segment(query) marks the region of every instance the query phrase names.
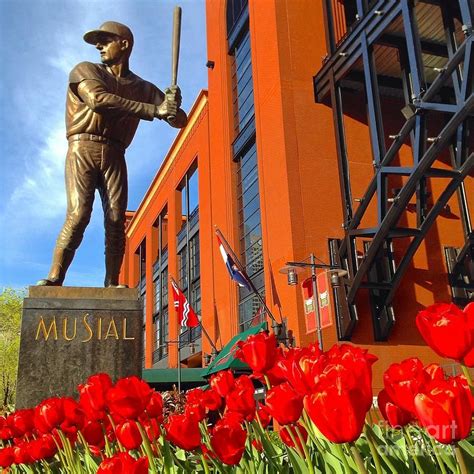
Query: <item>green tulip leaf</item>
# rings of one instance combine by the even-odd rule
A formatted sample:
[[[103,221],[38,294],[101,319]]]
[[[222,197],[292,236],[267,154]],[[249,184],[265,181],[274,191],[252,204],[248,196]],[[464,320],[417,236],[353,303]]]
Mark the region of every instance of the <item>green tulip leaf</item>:
[[[306,474],[308,471],[305,460],[292,448],[288,447],[287,448],[288,457],[293,468],[295,474]]]
[[[470,443],[466,438],[465,440],[463,440],[459,441],[458,445],[464,450],[467,455],[473,458],[474,458],[474,445]]]

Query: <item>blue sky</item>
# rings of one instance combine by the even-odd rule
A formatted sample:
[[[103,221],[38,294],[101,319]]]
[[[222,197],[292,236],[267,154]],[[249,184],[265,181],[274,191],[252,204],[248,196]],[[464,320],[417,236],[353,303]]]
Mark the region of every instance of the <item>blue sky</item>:
[[[65,217],[64,164],[67,147],[64,121],[66,88],[69,71],[80,61],[100,62],[97,50],[81,40],[85,31],[98,28],[103,21],[114,20],[130,25],[135,37],[135,44],[130,66],[135,73],[163,89],[169,85],[171,76],[171,36],[173,8],[177,3],[183,7],[180,61],[178,83],[183,93],[183,108],[188,111],[200,91],[207,86],[205,16],[204,0],[123,0],[106,1],[85,0],[0,0],[0,113],[2,124],[0,128],[0,286],[20,288],[33,284],[47,275],[56,238]],[[126,153],[129,176],[129,209],[136,209],[151,182],[177,131],[160,121],[141,123],[134,140]],[[99,198],[96,194],[93,216],[64,284],[74,286],[102,286],[104,273],[103,216]]]

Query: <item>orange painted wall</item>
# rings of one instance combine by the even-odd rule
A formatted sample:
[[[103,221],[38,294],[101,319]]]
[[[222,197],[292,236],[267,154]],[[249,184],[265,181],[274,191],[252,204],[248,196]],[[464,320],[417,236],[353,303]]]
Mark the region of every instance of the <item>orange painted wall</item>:
[[[276,316],[288,318],[289,328],[293,330],[298,346],[315,341],[315,334],[306,335],[300,289],[287,286],[286,277],[277,271],[288,261],[308,259],[310,252],[328,263],[328,238],[342,237],[342,212],[332,111],[329,105],[314,103],[312,77],[320,68],[326,51],[321,0],[249,0],[249,6],[257,143],[265,273],[266,301]],[[221,0],[206,0],[208,59],[215,63],[208,75],[208,101],[190,132],[181,131],[167,157],[176,156],[165,173],[166,161],[133,219],[128,231],[127,253],[123,273],[125,281],[132,285],[138,283],[133,254],[145,236],[151,253],[156,255],[156,245],[149,229],[167,202],[169,215],[169,273],[176,276],[176,247],[173,241],[180,212],[175,188],[197,155],[199,171],[202,316],[204,325],[219,347],[224,344],[238,331],[237,286],[229,278],[219,255],[214,235],[214,226],[218,226],[235,250],[239,240],[237,228],[236,164],[232,162],[231,144],[233,139],[230,66],[226,36],[225,2]],[[374,343],[367,293],[362,290],[358,297],[359,319],[352,342],[363,345],[379,356],[380,361],[375,367],[375,387],[381,387],[381,372],[392,362],[416,355],[428,363],[438,359],[423,343],[414,325],[414,318],[419,307],[450,298],[443,249],[445,245],[462,246],[461,221],[451,216],[439,218],[415,257],[394,302],[397,321],[389,343]],[[360,113],[360,97],[347,102],[348,112],[345,119],[354,197],[361,197],[373,173],[367,125]],[[388,110],[386,134],[397,133],[403,118],[397,114],[399,104],[386,101],[383,109]],[[324,330],[325,349],[336,341],[335,326]],[[400,152],[400,162],[410,164],[411,150],[407,143]],[[170,305],[170,338],[175,338],[177,329]],[[433,181],[431,188],[434,197],[440,192],[442,183]],[[151,366],[150,335],[147,340],[146,365]],[[450,203],[452,214],[459,216],[457,201],[454,196]],[[414,226],[414,214],[407,213],[404,224]],[[147,267],[147,292],[152,284],[150,263]],[[211,353],[210,346],[203,337],[203,353]],[[170,361],[176,361],[175,348],[170,346]],[[395,251],[398,256],[403,254],[402,242]],[[368,217],[367,225],[373,225],[374,215]],[[180,135],[189,134],[184,142],[180,144]],[[147,312],[147,329],[152,322]],[[147,298],[150,311],[153,299]]]

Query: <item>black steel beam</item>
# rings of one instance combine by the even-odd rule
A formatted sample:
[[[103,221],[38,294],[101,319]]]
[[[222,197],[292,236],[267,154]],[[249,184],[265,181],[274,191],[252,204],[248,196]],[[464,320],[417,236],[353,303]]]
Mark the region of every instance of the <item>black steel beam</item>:
[[[407,268],[418,248],[436,219],[445,207],[451,197],[458,188],[460,184],[465,178],[474,168],[474,153],[472,153],[466,162],[459,171],[459,176],[453,178],[436,202],[430,210],[420,228],[420,232],[412,241],[409,246],[405,251],[402,259],[398,265],[394,276],[392,280],[392,287],[388,293],[386,299],[386,304],[390,304],[394,297],[396,291]]]
[[[371,44],[377,39],[401,11],[400,0],[379,0],[371,9],[354,27],[353,29],[335,51],[319,72],[315,75],[313,79],[316,101],[320,103],[329,92],[330,86],[330,75],[328,71],[333,70],[335,80],[338,82],[348,71],[362,53],[360,45],[360,41],[362,33],[366,34],[368,43]],[[376,13],[377,12],[382,12],[382,14]]]
[[[396,139],[392,144],[380,165],[382,168],[389,165],[396,156],[413,128],[415,121],[415,116],[413,116],[404,124]],[[360,224],[361,220],[364,215],[377,188],[377,173],[373,177],[367,188],[367,189],[353,217],[348,230],[355,229]],[[346,247],[344,241],[341,247],[341,254],[345,253]]]
[[[446,58],[448,57],[448,50],[445,44],[439,43],[434,42],[426,40],[420,40],[421,48],[423,53]],[[406,39],[403,37],[388,33],[384,33],[386,34],[381,35],[379,39],[375,42],[378,44],[395,48],[400,49],[406,47]]]
[[[389,210],[377,233],[373,239],[367,253],[351,283],[351,287],[348,296],[349,304],[353,303],[358,289],[363,279],[373,263],[377,254],[388,234],[395,225],[404,211],[418,184],[442,150],[448,145],[452,136],[460,125],[474,109],[474,95],[471,95],[466,101],[463,107],[453,116],[440,133],[436,142],[432,144],[420,161],[418,165],[398,195],[398,199]]]

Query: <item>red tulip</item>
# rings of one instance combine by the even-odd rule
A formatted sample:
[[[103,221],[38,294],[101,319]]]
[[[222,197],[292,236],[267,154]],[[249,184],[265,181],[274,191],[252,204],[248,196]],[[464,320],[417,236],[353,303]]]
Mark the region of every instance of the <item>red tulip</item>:
[[[205,419],[207,412],[206,408],[204,404],[204,391],[199,388],[189,390],[186,394],[185,414],[193,417],[199,421],[201,421]]]
[[[321,353],[317,344],[302,348],[291,348],[283,353],[283,356],[276,361],[275,366],[272,370],[274,375],[289,382],[291,386],[303,396],[311,393],[314,383],[314,379],[311,379],[311,375],[306,376],[309,371],[310,365],[318,359]],[[307,372],[305,374],[305,368]]]
[[[14,456],[13,447],[5,447],[4,449],[0,448],[0,467],[6,469],[10,467],[14,462]]]
[[[85,415],[82,409],[78,403],[73,399],[69,397],[64,397],[60,400],[62,400],[65,419],[60,426],[61,429],[66,432],[72,431],[74,432],[83,427],[85,422]]]
[[[14,437],[14,435],[13,430],[9,427],[5,426],[2,428],[0,428],[0,440],[5,441],[10,439]]]
[[[269,390],[266,399],[266,406],[272,416],[279,424],[284,425],[295,423],[300,418],[303,408],[303,397],[292,388],[289,383],[284,383]]]
[[[438,441],[443,444],[451,444],[467,437],[471,431],[471,405],[470,394],[463,384],[459,377],[454,377],[446,381],[433,381],[425,388],[424,392],[416,395],[414,403],[417,415],[421,425],[425,427],[428,433]]]
[[[471,330],[472,344],[470,349],[465,355],[463,360],[463,364],[468,367],[474,368],[474,302],[467,305],[464,309],[470,330]]]
[[[136,460],[126,452],[122,452],[115,454],[112,458],[107,458],[101,462],[97,471],[97,474],[148,474],[149,463],[147,458],[143,457]]]
[[[65,420],[64,405],[61,398],[54,397],[47,399],[42,402],[35,408],[34,419],[34,423],[37,430],[41,433],[50,433],[54,428],[58,428]]]
[[[228,392],[233,388],[234,384],[234,377],[232,371],[228,370],[224,370],[219,372],[211,377],[210,384],[211,388],[215,390],[221,397],[225,398]]]
[[[404,410],[415,414],[414,402],[414,398],[431,379],[430,374],[425,371],[422,362],[417,358],[410,358],[398,363],[391,364],[384,374],[384,386],[390,399],[398,406]]]
[[[439,364],[433,363],[424,367],[424,371],[429,375],[431,381],[432,380],[445,380],[445,376],[444,372],[442,368]]]
[[[113,384],[109,375],[104,373],[99,373],[88,378],[85,384],[78,386],[79,396],[79,403],[89,419],[94,420],[100,420],[106,418],[106,394]]]
[[[235,353],[235,357],[248,364],[253,371],[259,374],[264,374],[273,367],[277,358],[277,349],[276,338],[274,334],[269,334],[265,332],[260,332],[260,333],[249,336],[246,341],[240,341],[238,344],[239,349]]]
[[[459,381],[461,385],[465,388],[470,398],[471,410],[474,415],[474,395],[471,391],[471,389],[467,380],[465,376],[461,375],[460,377],[459,375]]]
[[[151,441],[158,439],[161,433],[160,432],[161,422],[160,420],[156,418],[140,421],[140,423],[144,428],[148,438]]]
[[[15,437],[21,437],[26,434],[30,434],[35,428],[34,423],[34,409],[21,409],[23,410],[18,410],[10,415],[6,420],[5,424],[12,430]]]
[[[116,426],[115,432],[117,439],[123,446],[129,450],[138,449],[142,443],[142,438],[136,422],[132,420],[128,420]]]
[[[206,409],[204,405],[202,403],[192,402],[193,403],[188,403],[185,405],[184,412],[186,415],[192,417],[198,421],[198,422],[204,420],[206,417]]]
[[[30,449],[29,443],[21,441],[16,444],[13,448],[14,464],[31,464],[35,462],[31,454]]]
[[[389,423],[392,428],[400,428],[410,423],[413,419],[413,415],[409,412],[395,405],[388,395],[386,390],[381,390],[378,395],[378,406],[381,413],[385,420]]]
[[[308,436],[306,429],[300,424],[290,425],[283,427],[280,431],[280,437],[283,442],[289,447],[298,449],[300,453],[304,453],[304,449],[300,439],[296,430],[296,426],[297,426],[302,437],[304,442],[306,443]],[[297,448],[296,448],[292,438],[290,434],[290,430],[297,444]]]
[[[211,440],[211,445],[218,458],[224,463],[228,465],[235,465],[239,463],[245,450],[245,445],[247,437],[247,434],[240,424],[233,420],[225,417],[218,421],[212,431]]]
[[[46,434],[30,442],[28,447],[31,457],[33,461],[46,460],[51,458],[55,456],[58,451],[56,444],[52,435]]]
[[[248,376],[243,375],[236,379],[234,387],[226,396],[226,405],[227,411],[240,413],[247,421],[251,421],[255,418],[256,404],[254,394],[255,389],[252,382]]]
[[[199,447],[201,442],[201,436],[197,419],[192,416],[176,414],[178,415],[171,415],[168,419],[168,421],[165,426],[166,434],[166,438],[177,446],[187,451],[193,450]]]
[[[218,393],[211,388],[212,389],[205,390],[203,396],[203,403],[206,408],[210,411],[214,411],[219,409],[221,407],[222,403],[222,399]]]
[[[89,445],[95,446],[100,448],[104,446],[105,442],[105,436],[103,431],[102,426],[99,421],[88,421],[85,425],[81,430],[81,432],[84,438]]]
[[[232,420],[242,425],[246,420],[245,418],[241,413],[237,412],[230,411],[226,411],[225,414],[226,419],[228,420]]]
[[[335,378],[333,381],[328,378],[318,384],[317,390],[314,394],[306,396],[304,400],[305,409],[312,420],[325,437],[332,442],[339,443],[351,442],[358,439],[362,431],[367,411],[367,403],[365,399],[364,391],[356,386],[352,387],[345,387],[343,380]]]
[[[324,369],[320,377],[324,377],[332,371],[335,371],[340,373],[344,372],[345,383],[355,384],[360,389],[365,400],[365,407],[367,412],[371,408],[373,400],[372,385],[372,366],[378,359],[375,355],[371,354],[366,350],[350,344],[336,344],[326,353],[328,365]]]
[[[163,400],[162,395],[158,392],[154,391],[146,408],[146,412],[148,417],[157,419],[161,422],[163,419]]]
[[[149,385],[138,377],[132,376],[133,377],[122,378],[116,383],[114,387],[110,388],[106,394],[107,404],[112,414],[114,414],[125,419],[137,419],[145,410],[152,396],[153,392]]]
[[[441,303],[437,303],[419,312],[416,318],[416,323],[419,331],[427,343],[436,353],[442,357],[450,358],[460,362],[466,357],[471,350],[474,350],[474,308],[469,306],[463,311],[453,304]]]

